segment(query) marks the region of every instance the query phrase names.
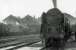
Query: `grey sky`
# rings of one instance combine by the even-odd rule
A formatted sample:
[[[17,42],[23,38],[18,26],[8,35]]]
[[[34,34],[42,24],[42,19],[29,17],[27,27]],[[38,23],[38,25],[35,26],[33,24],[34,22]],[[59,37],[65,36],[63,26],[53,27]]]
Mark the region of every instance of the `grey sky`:
[[[41,16],[42,12],[46,12],[47,11],[51,8],[53,8],[52,1],[53,0],[0,0],[0,21],[3,21],[1,20],[5,18],[10,14],[14,14],[12,15],[24,17],[25,15],[30,14],[30,15],[38,17]],[[58,5],[58,8],[63,12],[64,12],[68,13],[74,16],[76,16],[76,9],[75,4],[76,6],[76,0],[59,0],[57,1]]]

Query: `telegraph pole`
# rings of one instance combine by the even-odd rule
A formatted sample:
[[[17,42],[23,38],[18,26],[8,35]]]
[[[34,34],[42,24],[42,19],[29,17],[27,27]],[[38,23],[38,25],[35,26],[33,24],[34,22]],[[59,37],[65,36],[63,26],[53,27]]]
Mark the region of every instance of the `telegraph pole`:
[[[54,9],[55,8],[57,8],[57,0],[52,0],[53,2]]]

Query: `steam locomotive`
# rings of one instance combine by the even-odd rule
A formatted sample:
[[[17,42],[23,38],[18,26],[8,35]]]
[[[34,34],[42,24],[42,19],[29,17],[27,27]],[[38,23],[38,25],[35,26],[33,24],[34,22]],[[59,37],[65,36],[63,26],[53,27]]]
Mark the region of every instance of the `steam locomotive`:
[[[74,18],[70,15],[65,13],[62,13],[59,9],[55,8],[54,8],[50,10],[46,13],[43,13],[42,15],[42,19],[41,30],[40,35],[41,33],[41,37],[44,47],[46,47],[46,48],[50,46],[60,48],[58,47],[63,47],[68,40],[69,40],[72,35],[73,31],[75,34],[75,30],[74,32],[72,27],[75,27],[75,24],[71,24],[70,20],[71,18],[70,17]]]
[[[42,40],[42,43],[43,43],[43,49],[42,50],[51,50],[50,48],[53,47],[54,50],[59,50],[60,49],[60,50],[65,50],[63,49],[67,42],[71,42],[74,41],[76,39],[76,18],[74,18],[74,17],[66,13],[61,12],[57,7],[57,0],[52,0],[53,1],[54,8],[53,9],[51,9],[45,13],[45,12],[42,14],[42,18],[41,19],[43,20],[41,22],[43,23],[41,24],[41,31],[40,31],[40,34],[41,36],[40,36]],[[75,38],[72,38],[72,37],[75,37]],[[45,47],[46,49],[44,49]],[[47,49],[48,47],[49,49]],[[60,48],[61,48],[61,49]]]

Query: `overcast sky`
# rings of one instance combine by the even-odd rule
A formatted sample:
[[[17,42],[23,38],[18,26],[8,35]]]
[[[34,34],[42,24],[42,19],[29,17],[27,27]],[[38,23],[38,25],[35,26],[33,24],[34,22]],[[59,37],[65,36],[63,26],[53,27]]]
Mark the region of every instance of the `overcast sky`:
[[[0,0],[0,21],[2,21],[2,19],[6,18],[9,14],[13,14],[15,16],[19,16],[23,17],[28,14],[30,14],[30,15],[38,17],[41,16],[42,12],[46,12],[50,9],[53,8],[52,0]],[[57,1],[58,7],[62,12],[70,13],[68,14],[70,14],[76,17],[76,5],[75,7],[76,3],[76,0],[59,0]]]

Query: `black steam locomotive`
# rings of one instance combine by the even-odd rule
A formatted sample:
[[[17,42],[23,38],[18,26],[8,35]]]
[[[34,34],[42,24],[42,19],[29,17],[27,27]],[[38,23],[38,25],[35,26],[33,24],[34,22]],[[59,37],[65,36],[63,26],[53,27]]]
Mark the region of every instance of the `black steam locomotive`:
[[[70,15],[65,13],[62,13],[59,9],[55,8],[54,8],[50,10],[46,13],[43,13],[42,15],[42,19],[41,30],[41,34],[40,32],[42,40],[44,47],[48,48],[49,47],[56,47],[57,48],[64,47],[66,42],[68,41],[72,34],[73,31],[74,33],[73,28],[72,30],[73,25],[71,25],[69,18]],[[75,25],[74,26],[75,28]]]
[[[41,49],[44,50],[52,50],[50,49],[46,49],[52,47],[53,47],[54,50],[58,50],[60,49],[58,48],[62,48],[59,50],[62,50],[62,49],[65,50],[63,49],[65,45],[67,42],[71,42],[75,40],[76,38],[72,38],[72,37],[76,37],[76,18],[72,17],[72,16],[66,13],[62,13],[57,7],[57,0],[52,0],[53,2],[54,8],[49,10],[48,12],[42,14],[42,18],[41,31],[40,33],[42,41],[44,48],[47,48],[45,49]],[[57,49],[55,49],[55,48],[56,48]]]

